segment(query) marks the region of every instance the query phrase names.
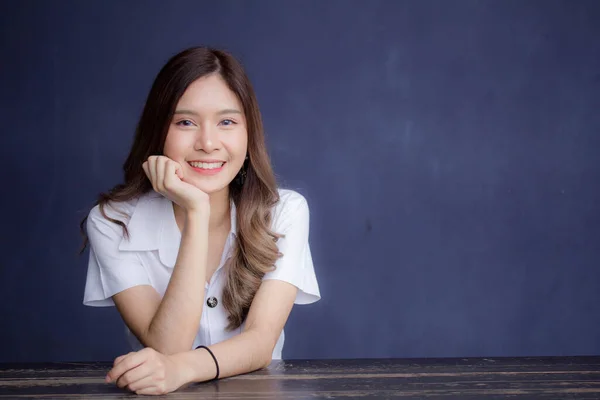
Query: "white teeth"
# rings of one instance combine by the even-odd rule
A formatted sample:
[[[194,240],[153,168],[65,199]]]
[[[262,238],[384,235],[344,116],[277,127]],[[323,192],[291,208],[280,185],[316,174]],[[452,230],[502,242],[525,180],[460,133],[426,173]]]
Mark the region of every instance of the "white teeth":
[[[190,162],[189,164],[193,167],[197,168],[208,169],[214,169],[219,168],[223,166],[224,162],[211,163],[195,162]]]

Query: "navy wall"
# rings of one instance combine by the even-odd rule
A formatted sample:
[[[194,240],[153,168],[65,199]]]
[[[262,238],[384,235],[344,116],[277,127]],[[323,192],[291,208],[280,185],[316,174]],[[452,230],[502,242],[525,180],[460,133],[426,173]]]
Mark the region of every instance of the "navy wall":
[[[87,256],[78,257],[79,223],[98,193],[121,181],[121,167],[132,140],[134,127],[155,74],[170,56],[188,46],[204,44],[227,48],[242,59],[256,88],[265,122],[269,149],[281,184],[304,193],[312,210],[311,242],[323,300],[311,306],[296,306],[288,323],[284,358],[568,355],[600,353],[600,28],[600,1],[183,1],[30,1],[0,1],[0,97],[2,224],[0,279],[0,361],[108,360],[127,351],[121,321],[115,308],[87,308],[82,305]]]

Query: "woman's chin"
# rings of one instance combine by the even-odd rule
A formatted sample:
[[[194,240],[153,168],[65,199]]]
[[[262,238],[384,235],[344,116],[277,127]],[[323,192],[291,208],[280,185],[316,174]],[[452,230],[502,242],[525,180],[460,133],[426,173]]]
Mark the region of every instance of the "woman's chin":
[[[216,180],[212,182],[208,180],[196,180],[188,182],[206,194],[211,195],[222,192],[224,190],[228,190],[230,184],[225,183],[220,180]]]

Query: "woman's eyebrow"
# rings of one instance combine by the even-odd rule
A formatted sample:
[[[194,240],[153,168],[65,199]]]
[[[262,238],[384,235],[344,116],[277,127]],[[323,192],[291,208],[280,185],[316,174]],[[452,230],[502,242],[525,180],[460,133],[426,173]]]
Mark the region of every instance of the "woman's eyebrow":
[[[232,114],[242,114],[242,112],[236,109],[225,109],[221,110],[216,113],[217,115]],[[184,114],[198,116],[200,115],[196,112],[192,110],[184,109],[178,109],[180,110],[176,110],[174,114]]]
[[[242,112],[236,109],[225,109],[218,112],[217,111],[217,115],[230,114],[242,114]]]

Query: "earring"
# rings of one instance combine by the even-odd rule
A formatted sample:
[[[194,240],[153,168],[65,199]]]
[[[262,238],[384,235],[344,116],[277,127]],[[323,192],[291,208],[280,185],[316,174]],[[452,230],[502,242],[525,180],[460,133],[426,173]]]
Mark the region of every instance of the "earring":
[[[242,167],[238,173],[236,177],[236,181],[239,186],[241,186],[244,184],[247,174],[247,166],[248,156],[246,156],[245,161]]]

